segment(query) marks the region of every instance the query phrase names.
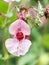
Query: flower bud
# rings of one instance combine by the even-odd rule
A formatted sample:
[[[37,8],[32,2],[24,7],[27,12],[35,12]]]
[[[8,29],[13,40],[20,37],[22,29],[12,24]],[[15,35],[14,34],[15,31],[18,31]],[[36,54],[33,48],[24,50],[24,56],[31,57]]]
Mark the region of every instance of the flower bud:
[[[44,14],[44,11],[42,6],[39,0],[38,3],[38,11],[41,16],[45,15]]]

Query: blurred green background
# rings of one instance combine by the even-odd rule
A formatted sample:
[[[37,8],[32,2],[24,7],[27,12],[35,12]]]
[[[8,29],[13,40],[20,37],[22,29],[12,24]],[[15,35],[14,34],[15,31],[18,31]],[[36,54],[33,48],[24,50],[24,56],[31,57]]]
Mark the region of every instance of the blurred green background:
[[[47,22],[45,26],[41,28],[37,27],[38,28],[34,27],[31,32],[30,39],[32,42],[32,44],[29,51],[26,55],[18,57],[13,56],[10,54],[9,54],[4,45],[5,44],[5,40],[11,37],[10,36],[10,35],[8,30],[9,26],[12,22],[16,20],[16,18],[17,18],[15,13],[17,13],[12,10],[10,11],[13,12],[14,12],[12,18],[10,13],[9,16],[11,17],[7,18],[5,16],[1,16],[7,13],[8,7],[8,3],[7,3],[2,0],[0,0],[0,65],[49,65],[49,19],[48,17]],[[21,4],[25,5],[26,3],[26,6],[33,6],[37,7],[38,3],[38,0],[27,0],[29,1],[25,0],[22,0],[20,3],[14,2],[15,6],[17,6]],[[39,0],[44,7],[45,7],[49,4],[49,0]]]

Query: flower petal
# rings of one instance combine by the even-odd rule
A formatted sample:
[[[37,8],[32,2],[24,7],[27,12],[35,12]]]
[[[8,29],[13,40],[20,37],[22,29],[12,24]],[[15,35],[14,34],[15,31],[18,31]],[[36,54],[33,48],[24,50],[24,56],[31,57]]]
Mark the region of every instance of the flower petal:
[[[42,17],[41,18],[41,24],[39,26],[41,27],[45,25],[46,23],[46,17],[44,16]]]
[[[10,53],[14,55],[16,54],[14,54],[17,50],[17,48],[19,44],[18,40],[10,38],[11,39],[8,39],[6,40],[5,45],[7,49],[9,52]]]
[[[20,41],[18,49],[14,54],[15,54],[15,56],[25,55],[28,51],[31,45],[31,42],[28,40],[23,40],[21,41]]]
[[[30,28],[28,24],[23,21],[21,24],[21,30],[24,34],[25,35],[30,35]]]
[[[3,1],[10,2],[15,1],[13,0],[5,0]]]
[[[23,40],[20,42],[19,49],[19,54],[21,55],[25,55],[28,51],[31,45],[31,41],[30,41],[26,39],[27,40]]]
[[[26,22],[20,19],[17,20],[10,25],[9,30],[10,34],[15,35],[19,28],[23,33],[25,34],[23,35],[30,35],[30,29],[28,24],[26,23],[24,23]]]

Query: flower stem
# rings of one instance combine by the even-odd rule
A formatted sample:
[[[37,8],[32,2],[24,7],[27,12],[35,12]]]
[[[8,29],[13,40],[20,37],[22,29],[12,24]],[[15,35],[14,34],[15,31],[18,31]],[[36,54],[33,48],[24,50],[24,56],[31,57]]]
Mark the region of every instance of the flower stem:
[[[8,58],[9,60],[9,55],[5,47],[5,43],[3,43],[3,50],[4,56],[3,54],[2,60],[3,60],[5,65],[9,65],[9,61]],[[4,28],[6,24],[8,18],[6,17],[4,21],[4,25],[1,27]],[[10,11],[11,5],[13,3],[9,3],[9,4],[8,8],[7,13]],[[3,42],[6,42],[4,40],[6,39],[3,39]]]
[[[5,62],[4,60],[4,65],[9,65],[9,61],[7,59]]]
[[[12,2],[10,2],[8,6],[7,14],[8,14],[11,8],[11,6]],[[8,20],[7,16],[4,21],[4,25],[2,25],[2,28],[4,28],[7,22],[7,18]]]

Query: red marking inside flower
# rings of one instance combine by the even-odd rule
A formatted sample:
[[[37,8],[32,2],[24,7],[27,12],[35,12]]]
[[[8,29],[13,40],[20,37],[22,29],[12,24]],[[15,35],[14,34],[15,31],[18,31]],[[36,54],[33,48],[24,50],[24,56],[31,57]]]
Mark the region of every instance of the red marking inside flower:
[[[16,35],[16,36],[19,41],[23,39],[24,37],[23,33],[22,32],[18,32]]]
[[[25,39],[29,39],[29,35],[25,35]]]

